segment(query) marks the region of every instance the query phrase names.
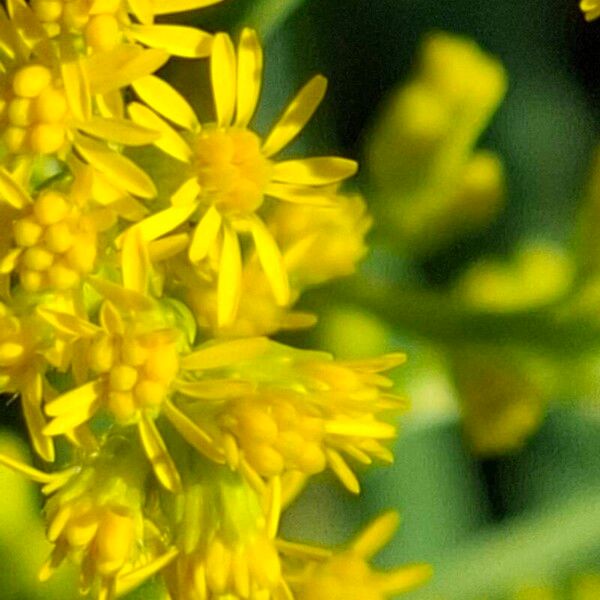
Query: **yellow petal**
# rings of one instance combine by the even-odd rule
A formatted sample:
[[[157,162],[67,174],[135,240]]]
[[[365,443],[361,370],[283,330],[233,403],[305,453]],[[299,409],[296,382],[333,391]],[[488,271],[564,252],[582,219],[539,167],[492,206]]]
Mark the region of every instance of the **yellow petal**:
[[[196,227],[193,234],[191,243],[188,252],[189,259],[193,263],[199,262],[205,258],[214,244],[216,240],[222,224],[222,219],[220,214],[214,205],[209,208]]]
[[[104,294],[106,298],[100,309],[99,319],[102,327],[104,329],[111,335],[124,335],[124,323],[122,318],[114,303],[113,304],[114,299]],[[123,288],[116,286],[119,290]],[[116,304],[120,303],[118,298]]]
[[[168,490],[174,493],[180,493],[181,489],[181,480],[176,467],[153,420],[143,415],[138,424],[139,435],[147,456],[151,463],[155,474],[160,483]]]
[[[273,168],[272,179],[278,181],[299,185],[326,185],[338,182],[347,178],[355,174],[357,170],[357,163],[351,160],[337,157],[317,157],[313,158],[286,161],[275,164]]]
[[[79,411],[82,407],[89,406],[99,399],[102,393],[102,381],[96,380],[63,394],[45,405],[45,412],[52,417],[58,417],[73,412]]]
[[[151,261],[156,262],[168,259],[178,254],[186,249],[189,244],[189,236],[184,233],[162,238],[158,240],[150,242],[148,248]]]
[[[42,378],[39,373],[33,372],[28,375],[22,390],[22,403],[23,411],[28,430],[33,447],[38,455],[48,462],[53,462],[55,457],[54,446],[52,440],[45,435],[44,429],[46,425],[46,421],[42,413]]]
[[[16,209],[22,209],[33,202],[30,196],[6,170],[0,168],[0,199]]]
[[[366,559],[370,559],[383,547],[390,541],[399,524],[399,516],[397,512],[393,511],[389,511],[380,516],[367,526],[352,542],[351,547],[358,555]]]
[[[407,565],[390,572],[382,573],[378,576],[377,588],[382,590],[386,596],[390,593],[394,595],[409,591],[421,585],[429,579],[433,575],[433,570],[431,566],[427,564],[417,564],[415,565]]]
[[[224,33],[218,33],[214,38],[210,64],[211,70],[211,78],[216,114],[216,119],[219,126],[224,127],[231,125],[233,118],[236,102],[236,61],[235,50],[230,37]]]
[[[258,257],[264,272],[272,289],[276,301],[281,307],[290,303],[290,291],[288,278],[287,274],[281,253],[273,237],[261,220],[258,217],[252,220],[252,232]]]
[[[105,140],[125,145],[138,146],[150,144],[156,141],[160,135],[158,132],[127,120],[122,119],[94,117],[86,121],[76,124],[77,129],[95,137]]]
[[[200,187],[196,178],[194,176],[193,178],[186,180],[176,191],[171,198],[171,202],[173,206],[186,206],[196,201],[200,193]]]
[[[45,484],[52,482],[55,478],[55,474],[45,473],[41,471],[3,454],[0,454],[0,464],[22,475],[35,482]]]
[[[396,435],[396,428],[392,425],[387,423],[375,421],[364,421],[342,420],[334,419],[325,423],[326,432],[332,435],[337,435],[351,437],[365,437],[379,439],[393,439]]]
[[[128,5],[130,10],[139,21],[145,25],[152,25],[154,14],[152,0],[127,0]]]
[[[134,38],[141,43],[152,48],[160,48],[172,55],[181,57],[194,58],[206,57],[210,54],[213,36],[201,30],[189,27],[173,25],[153,25],[147,26],[133,24],[129,29]]]
[[[342,483],[351,493],[358,494],[360,493],[360,485],[355,475],[340,454],[336,451],[327,447],[325,451],[328,463],[334,473]]]
[[[14,248],[7,253],[0,261],[0,275],[7,275],[13,272],[16,268],[18,264],[19,259],[23,252],[23,248]]]
[[[128,310],[151,310],[156,307],[154,301],[150,298],[133,290],[130,290],[109,281],[103,278],[90,276],[88,279],[89,282],[104,298],[109,300],[123,309]]]
[[[168,549],[168,551],[144,565],[138,568],[128,572],[124,575],[117,578],[117,596],[121,596],[131,591],[139,585],[163,569],[178,555],[179,551],[175,548]]]
[[[255,31],[246,27],[242,32],[238,48],[238,58],[237,107],[235,124],[240,127],[246,127],[255,112],[261,88],[263,61],[262,49]]]
[[[155,15],[189,11],[205,7],[221,2],[223,0],[167,0],[169,1],[161,0],[153,0],[153,11]]]
[[[68,60],[63,59],[61,62],[61,73],[65,94],[69,108],[74,117],[79,121],[85,121],[92,116],[90,85],[87,72],[82,61],[79,57],[75,57]]]
[[[142,198],[152,198],[156,196],[156,189],[150,177],[138,166],[124,156],[116,153],[106,146],[79,135],[75,139],[75,146],[84,159],[106,176],[108,180],[116,186]]]
[[[147,242],[154,240],[170,232],[186,221],[197,208],[194,206],[175,206],[156,213],[135,225],[136,228],[141,232],[143,240]],[[117,247],[122,241],[122,237],[117,238]]]
[[[186,356],[181,359],[181,368],[188,370],[204,370],[224,367],[238,363],[249,361],[262,354],[268,349],[271,343],[269,339],[265,337],[255,337],[251,338],[246,338],[224,342],[208,344],[196,351]]]
[[[310,80],[300,91],[286,109],[284,113],[271,131],[262,148],[264,154],[268,157],[273,155],[290,143],[304,127],[313,115],[324,97],[327,86],[327,81],[322,75],[317,75]]]
[[[38,306],[36,312],[47,322],[58,331],[64,334],[78,338],[81,337],[90,337],[101,331],[99,327],[91,323],[72,314],[55,311],[43,306]]]
[[[215,446],[214,440],[205,432],[200,428],[171,402],[168,401],[163,404],[163,410],[166,417],[180,434],[190,445],[213,461],[221,464],[225,462],[223,455]]]
[[[194,398],[204,400],[219,400],[237,398],[253,393],[256,386],[250,382],[234,379],[216,379],[214,380],[188,381],[176,381],[173,386],[184,395]]]
[[[241,293],[241,279],[242,273],[241,254],[238,237],[236,233],[231,226],[226,224],[223,228],[223,238],[219,268],[219,275],[217,289],[218,313],[217,318],[219,327],[223,327],[232,323],[237,312]]]
[[[90,87],[93,94],[104,94],[125,87],[142,78],[149,75],[157,70],[167,62],[169,55],[165,51],[157,49],[142,49],[138,46],[130,44],[122,44],[113,50],[94,54],[87,57],[85,66],[90,82]]]
[[[143,240],[141,232],[139,228],[134,226],[125,232],[121,251],[121,266],[123,282],[124,287],[142,294],[146,294],[148,286],[150,266],[147,248]]]
[[[336,205],[336,196],[329,192],[329,188],[313,188],[305,186],[288,184],[284,183],[270,182],[265,189],[266,194],[273,197],[290,203],[299,204],[310,206],[331,207]]]
[[[177,160],[187,163],[191,160],[192,152],[187,144],[176,131],[154,112],[145,106],[136,102],[134,102],[128,105],[128,112],[132,120],[142,126],[155,131],[159,132],[159,137],[154,141],[154,145]]]
[[[152,75],[149,75],[145,77],[137,79],[132,85],[137,95],[149,106],[162,116],[187,130],[194,130],[199,127],[198,120],[192,108],[182,95],[166,82]]]

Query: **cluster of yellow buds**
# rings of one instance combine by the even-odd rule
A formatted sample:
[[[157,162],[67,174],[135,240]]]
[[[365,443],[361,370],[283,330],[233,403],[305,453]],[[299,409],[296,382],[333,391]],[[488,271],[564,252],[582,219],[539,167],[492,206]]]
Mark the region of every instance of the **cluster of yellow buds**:
[[[43,485],[48,539],[55,547],[40,576],[45,580],[66,557],[80,565],[80,591],[109,600],[158,574],[171,597],[184,600],[249,598],[269,600],[382,599],[420,584],[430,571],[422,564],[387,573],[374,572],[367,563],[396,527],[396,516],[385,514],[340,553],[281,539],[278,526],[283,508],[299,493],[310,476],[329,468],[352,493],[361,489],[352,465],[393,460],[388,443],[397,433],[393,420],[406,404],[391,392],[392,381],[382,373],[404,362],[401,354],[341,362],[326,353],[292,348],[268,339],[280,330],[313,325],[315,316],[292,309],[304,289],[352,272],[365,251],[364,237],[372,223],[361,198],[341,188],[357,169],[355,161],[333,156],[277,160],[276,155],[296,138],[324,98],[327,80],[317,75],[301,89],[264,140],[250,126],[261,90],[263,54],[256,32],[244,28],[237,47],[227,33],[210,34],[188,26],[155,23],[155,17],[205,7],[221,0],[8,0],[0,12],[1,47],[0,60],[0,392],[19,396],[33,448],[47,469],[38,470],[3,455],[0,462]],[[195,111],[181,93],[155,74],[172,56],[207,60],[215,115]],[[66,468],[53,470],[56,438],[67,450]],[[152,165],[168,164],[168,181],[154,180]]]

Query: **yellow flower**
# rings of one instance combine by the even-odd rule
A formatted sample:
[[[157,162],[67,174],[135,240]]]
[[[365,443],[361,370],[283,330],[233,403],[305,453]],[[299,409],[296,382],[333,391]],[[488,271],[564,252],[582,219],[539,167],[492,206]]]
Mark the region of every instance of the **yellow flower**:
[[[353,161],[335,157],[323,157],[275,162],[272,157],[294,139],[314,113],[324,95],[326,84],[324,77],[316,76],[297,95],[264,142],[248,126],[257,104],[262,80],[262,50],[254,31],[245,28],[236,53],[229,35],[221,34],[215,36],[211,58],[211,77],[217,123],[201,126],[193,110],[179,94],[165,83],[151,76],[135,81],[133,86],[138,96],[156,112],[139,103],[129,105],[130,117],[140,125],[160,131],[162,136],[155,145],[187,165],[187,178],[172,198],[172,207],[156,214],[139,224],[146,240],[156,239],[192,218],[195,222],[187,255],[193,264],[198,264],[212,254],[218,255],[218,325],[231,324],[237,311],[240,295],[242,262],[239,233],[249,233],[253,239],[260,262],[267,276],[278,304],[287,305],[290,297],[288,278],[279,248],[265,224],[263,215],[266,198],[301,204],[331,205],[330,186],[351,176],[357,169]],[[186,130],[183,138],[156,113]]]
[[[138,47],[124,47],[101,56],[81,57],[65,43],[59,48],[53,43],[23,0],[12,0],[8,3],[11,19],[0,9],[0,22],[5,32],[6,51],[0,60],[3,71],[0,81],[0,133],[8,155],[3,159],[5,164],[17,164],[26,157],[29,162],[37,155],[51,155],[63,159],[68,158],[73,145],[86,161],[92,163],[101,172],[111,176],[126,190],[136,195],[148,198],[155,196],[155,187],[149,177],[131,161],[111,150],[93,138],[126,145],[144,145],[156,140],[157,133],[126,120],[114,104],[114,94],[137,78],[147,76],[165,63],[169,56],[163,50],[144,50]],[[37,40],[31,49],[28,43],[30,39]]]
[[[600,2],[597,0],[581,0],[580,4],[580,8],[583,12],[586,20],[591,21],[599,17],[600,15]]]
[[[40,22],[44,24],[50,36],[54,37],[61,33],[77,34],[82,35],[86,45],[95,52],[109,51],[121,43],[140,43],[149,47],[163,49],[173,55],[193,58],[207,56],[210,52],[212,38],[209,34],[195,28],[174,25],[154,24],[155,16],[192,10],[218,3],[223,0],[137,0],[133,3],[122,0],[31,0],[32,10]]]
[[[195,464],[191,482],[184,493],[180,514],[175,517],[177,545],[180,553],[164,575],[171,597],[183,600],[196,600],[202,598],[278,598],[287,587],[282,576],[280,559],[275,540],[281,507],[279,502],[280,492],[278,484],[270,488],[266,498],[268,506],[266,512],[263,507],[264,501],[242,478],[225,467],[200,462]]]
[[[398,525],[398,514],[391,512],[383,515],[374,521],[343,551],[336,553],[323,549],[282,541],[278,544],[283,554],[295,559],[300,558],[309,564],[301,572],[290,577],[296,600],[382,600],[413,589],[423,584],[431,575],[431,567],[423,564],[412,565],[398,568],[390,572],[379,572],[372,570],[368,562],[389,540]]]
[[[317,473],[329,467],[350,491],[358,493],[360,488],[358,480],[344,458],[345,454],[364,464],[370,464],[374,458],[391,461],[392,453],[380,442],[394,438],[396,430],[394,426],[377,418],[380,413],[402,407],[400,399],[385,391],[392,383],[378,372],[403,363],[403,355],[390,355],[368,361],[334,362],[328,354],[296,350],[265,340],[262,349],[258,338],[209,345],[183,358],[181,363],[188,372],[175,384],[179,394],[172,402],[194,425],[221,446],[224,458],[231,467],[242,472],[258,488],[262,487],[261,478],[277,477],[291,470],[298,470],[308,475]],[[196,373],[208,367],[221,368],[222,382],[203,381]],[[234,355],[238,353],[237,360],[226,356],[227,349]]]
[[[47,537],[54,547],[49,558],[42,567],[39,576],[42,581],[47,580],[67,557],[80,566],[80,590],[85,594],[98,582],[98,600],[113,600],[117,592],[117,584],[126,585],[128,580],[137,583],[161,569],[175,556],[175,552],[167,548],[160,533],[144,513],[144,480],[146,473],[134,447],[124,440],[114,439],[93,458],[67,470],[49,474],[37,470],[7,456],[0,455],[0,463],[43,485],[42,491],[48,497],[44,509],[47,522]]]

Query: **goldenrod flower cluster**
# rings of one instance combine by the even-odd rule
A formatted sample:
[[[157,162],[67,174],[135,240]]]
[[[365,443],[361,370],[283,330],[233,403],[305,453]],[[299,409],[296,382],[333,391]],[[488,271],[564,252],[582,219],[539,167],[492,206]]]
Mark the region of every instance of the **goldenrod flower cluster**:
[[[281,539],[278,532],[281,511],[301,490],[309,476],[330,469],[352,493],[360,490],[352,465],[393,460],[387,442],[397,434],[392,418],[404,405],[384,372],[404,362],[401,354],[341,362],[322,352],[300,350],[277,343],[267,337],[281,329],[311,326],[315,316],[291,308],[305,288],[352,272],[365,250],[364,237],[371,224],[362,199],[340,187],[356,170],[355,162],[339,157],[277,158],[309,121],[325,94],[326,79],[316,75],[298,92],[264,140],[250,126],[261,92],[263,53],[256,32],[245,28],[236,44],[227,33],[210,34],[193,28],[155,22],[156,16],[200,8],[220,0],[9,0],[0,12],[0,211],[0,391],[19,396],[32,444],[47,472],[1,456],[0,462],[43,485],[48,538],[55,548],[39,576],[45,580],[66,557],[80,565],[80,590],[108,600],[159,573],[172,599],[190,600],[247,598],[269,600],[380,599],[422,583],[429,567],[418,565],[387,573],[374,572],[367,563],[397,526],[394,514],[383,515],[340,552]],[[184,96],[155,74],[172,56],[208,60],[209,82],[197,81],[213,96],[214,116],[207,119],[192,108]],[[155,180],[150,165],[169,164],[169,186]],[[53,469],[56,441],[68,449],[67,465]]]

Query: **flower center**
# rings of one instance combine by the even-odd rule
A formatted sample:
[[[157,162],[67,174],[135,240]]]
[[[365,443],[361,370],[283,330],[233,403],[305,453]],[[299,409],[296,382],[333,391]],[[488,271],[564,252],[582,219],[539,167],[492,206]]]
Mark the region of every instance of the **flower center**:
[[[231,128],[232,129],[206,129],[199,134],[195,141],[195,164],[197,180],[201,187],[201,196],[225,213],[242,215],[251,213],[257,210],[263,202],[265,189],[270,179],[271,171],[271,163],[261,152],[259,136],[248,130]]]
[[[177,348],[171,332],[164,330],[141,335],[132,335],[117,339],[104,335],[97,338],[90,350],[90,364],[96,372],[106,374],[108,393],[108,408],[119,422],[130,422],[140,410],[158,410],[166,397],[169,388],[179,369],[179,362]]]
[[[17,267],[21,284],[26,291],[35,292],[45,289],[66,290],[78,285],[82,276],[90,272],[94,266],[96,255],[96,230],[91,220],[83,215],[74,207],[70,205],[65,195],[52,190],[47,190],[38,197],[30,213],[13,223],[13,236],[17,247],[23,249]]]
[[[48,68],[35,64],[22,67],[16,71],[3,102],[0,118],[4,126],[4,140],[10,153],[31,152],[37,154],[51,154],[57,152],[64,146],[66,133],[66,122],[68,107],[64,91],[54,85],[52,74]]]
[[[32,8],[39,20],[49,26],[56,26],[56,32],[62,30],[73,32],[83,33],[87,46],[97,51],[105,51],[114,48],[122,38],[122,21],[126,14],[122,9],[122,0],[104,0],[100,7],[89,0],[32,0],[31,4]]]

